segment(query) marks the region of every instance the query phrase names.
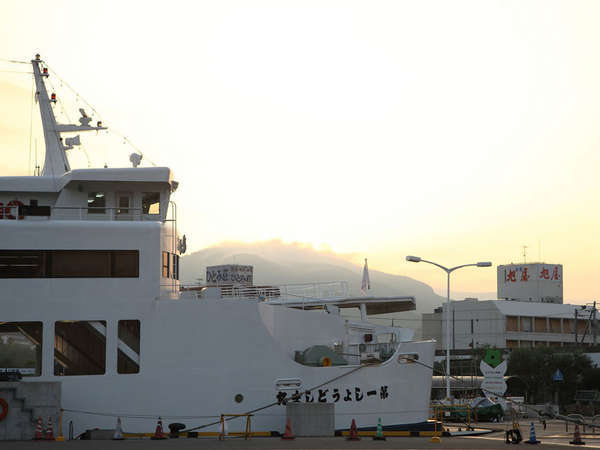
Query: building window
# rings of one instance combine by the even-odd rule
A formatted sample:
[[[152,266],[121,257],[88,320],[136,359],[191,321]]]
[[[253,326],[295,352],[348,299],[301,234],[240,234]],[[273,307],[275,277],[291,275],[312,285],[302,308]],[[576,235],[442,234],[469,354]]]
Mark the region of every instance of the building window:
[[[142,210],[143,214],[160,214],[160,192],[142,192]]]
[[[140,320],[120,320],[118,323],[118,352],[117,371],[121,374],[130,374],[139,373],[140,369]]]
[[[550,328],[548,331],[552,333],[561,333],[561,319],[554,318],[550,318],[549,320],[549,324]]]
[[[99,375],[105,373],[106,365],[106,321],[57,321],[55,325],[54,368],[54,375],[59,376],[88,375]]]
[[[139,277],[139,250],[39,250],[35,251],[27,250],[0,250],[0,278],[110,278]]]
[[[518,317],[514,316],[507,316],[506,319],[506,331],[519,331],[519,328]]]
[[[169,278],[170,274],[170,256],[169,252],[162,252],[162,277],[165,278]]]
[[[535,327],[535,332],[547,332],[546,319],[545,317],[535,317],[534,321]]]
[[[509,348],[518,348],[518,341],[514,340],[506,340],[506,347]]]
[[[43,326],[42,322],[0,322],[0,373],[8,369],[9,373],[18,371],[22,376],[41,376],[42,360]]]
[[[520,331],[525,332],[529,332],[533,331],[532,324],[532,318],[530,317],[521,317],[521,326]]]
[[[105,214],[106,200],[105,193],[101,192],[89,192],[87,201],[88,205],[88,214]]]

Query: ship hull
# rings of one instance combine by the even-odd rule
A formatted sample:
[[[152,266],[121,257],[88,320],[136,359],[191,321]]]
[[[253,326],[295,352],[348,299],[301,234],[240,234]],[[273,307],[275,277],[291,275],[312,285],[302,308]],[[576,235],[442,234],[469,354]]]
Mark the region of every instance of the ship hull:
[[[106,374],[100,375],[72,376],[54,376],[45,368],[41,377],[27,378],[31,381],[61,381],[65,425],[72,420],[75,434],[91,428],[114,428],[117,416],[121,417],[125,432],[151,432],[159,415],[166,423],[180,422],[191,428],[217,421],[220,414],[241,414],[254,411],[252,430],[282,432],[285,427],[286,401],[294,401],[295,389],[283,390],[277,388],[278,381],[291,379],[301,382],[298,392],[311,391],[300,396],[299,402],[326,402],[334,404],[336,429],[347,428],[354,418],[359,428],[374,427],[380,417],[385,426],[401,427],[424,422],[428,416],[434,348],[432,341],[400,343],[394,355],[383,363],[364,366],[311,367],[296,363],[289,350],[274,336],[266,318],[277,312],[278,327],[285,329],[287,320],[297,323],[305,314],[306,328],[310,333],[311,324],[320,320],[314,312],[293,310],[280,306],[273,306],[251,299],[184,299],[144,302],[119,302],[121,307],[108,314],[105,306],[89,305],[85,312],[58,303],[44,319],[44,338],[53,340],[53,322],[60,320],[105,320],[107,324]],[[116,374],[116,322],[123,319],[140,321],[140,372],[133,374]],[[30,309],[26,316],[6,318],[13,321],[39,320]],[[418,363],[407,363],[400,355],[418,355]],[[52,347],[45,342],[43,359],[48,362]],[[243,430],[243,423],[231,423],[230,431]],[[198,431],[216,431],[218,426],[201,427]],[[326,319],[343,322],[339,316]]]

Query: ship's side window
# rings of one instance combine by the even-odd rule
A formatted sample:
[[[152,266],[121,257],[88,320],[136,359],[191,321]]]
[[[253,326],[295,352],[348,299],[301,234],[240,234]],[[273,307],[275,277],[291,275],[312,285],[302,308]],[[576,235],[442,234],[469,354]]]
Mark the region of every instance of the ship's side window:
[[[111,277],[139,277],[139,252],[136,250],[120,250],[116,251],[111,251]]]
[[[49,255],[49,276],[57,278],[112,278],[135,277],[139,277],[139,252],[136,250],[115,250],[111,251],[103,250],[57,250],[55,251],[48,251]]]
[[[32,250],[4,250],[0,252],[0,278],[37,278],[42,277],[45,272],[45,252]]]
[[[0,250],[0,278],[139,278],[139,250],[133,250]]]
[[[54,368],[54,375],[60,376],[83,375],[99,375],[105,373],[106,365],[106,321],[57,321],[55,325]]]
[[[142,210],[143,214],[160,214],[160,192],[142,192]]]
[[[162,255],[162,277],[165,278],[169,278],[170,274],[170,256],[169,252],[164,252],[163,250]]]
[[[106,200],[105,193],[101,192],[88,192],[88,214],[105,214]]]
[[[75,252],[67,250],[50,251],[51,260],[50,267],[50,273],[52,277],[62,278],[83,277],[110,277],[110,253],[106,251],[95,251]]]
[[[42,322],[0,322],[0,375],[6,377],[6,381],[17,381],[19,374],[24,377],[27,376],[40,376],[42,363],[43,326]]]
[[[118,358],[117,365],[118,373],[123,374],[128,374],[139,373],[140,369],[140,320],[120,320],[118,323]]]

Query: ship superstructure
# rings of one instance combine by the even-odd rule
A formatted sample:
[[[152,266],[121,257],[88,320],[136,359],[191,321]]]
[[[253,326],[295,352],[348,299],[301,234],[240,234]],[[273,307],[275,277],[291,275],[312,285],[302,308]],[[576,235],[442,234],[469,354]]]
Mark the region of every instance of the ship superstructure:
[[[413,297],[376,298],[350,296],[344,283],[260,287],[252,286],[202,286],[184,289],[179,283],[179,258],[185,251],[185,238],[177,233],[176,207],[170,196],[178,187],[167,167],[138,167],[139,157],[132,156],[133,168],[71,169],[66,152],[81,141],[79,136],[63,138],[63,134],[107,129],[81,109],[79,124],[58,124],[53,111],[55,94],[48,95],[44,81],[49,72],[38,54],[32,62],[46,145],[45,164],[40,176],[0,177],[0,334],[12,333],[26,338],[34,348],[35,362],[26,381],[61,381],[65,423],[72,420],[76,434],[92,427],[111,428],[117,415],[122,417],[127,431],[150,431],[157,416],[197,426],[223,414],[254,412],[253,429],[283,431],[286,402],[325,402],[335,404],[335,428],[346,428],[353,417],[360,428],[374,427],[380,417],[389,428],[425,423],[428,417],[434,342],[414,341],[411,329],[379,326],[368,320],[371,314],[407,311],[416,308]],[[340,310],[358,307],[362,316],[355,321],[344,319]]]

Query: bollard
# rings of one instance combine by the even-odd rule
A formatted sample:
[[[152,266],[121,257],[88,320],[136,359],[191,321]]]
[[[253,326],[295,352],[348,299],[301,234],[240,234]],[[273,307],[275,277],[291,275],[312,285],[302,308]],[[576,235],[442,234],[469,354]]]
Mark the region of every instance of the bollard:
[[[60,408],[59,413],[59,434],[56,436],[55,441],[62,442],[66,441],[63,435],[63,410],[64,409]]]

